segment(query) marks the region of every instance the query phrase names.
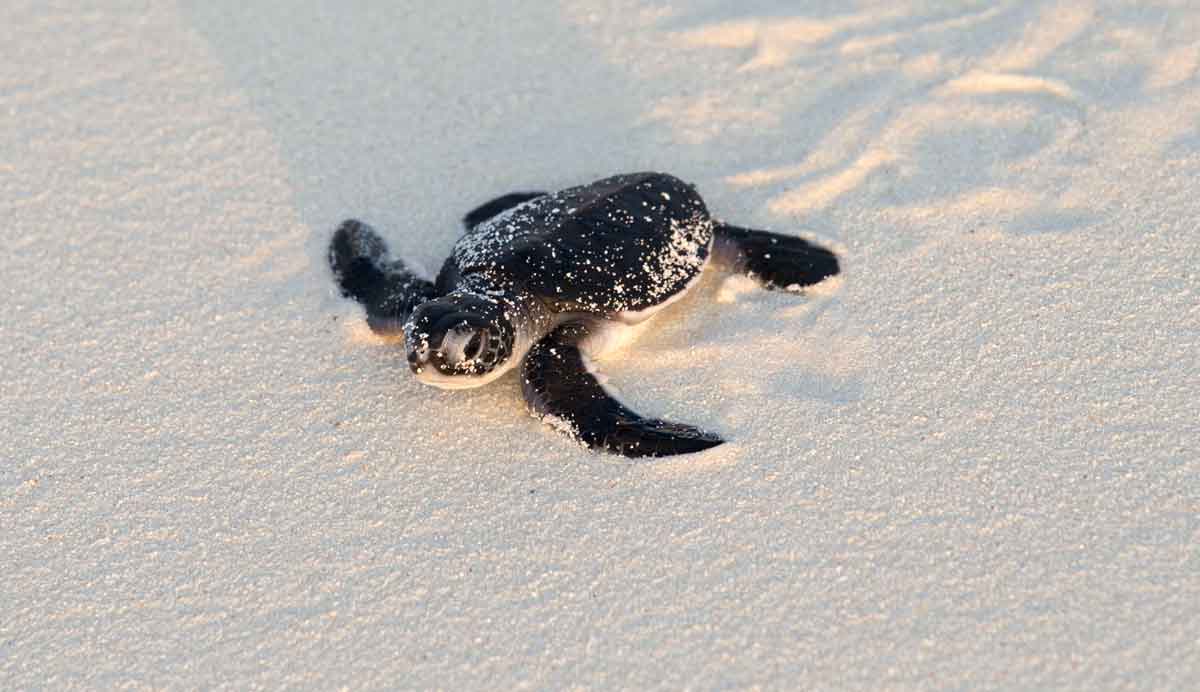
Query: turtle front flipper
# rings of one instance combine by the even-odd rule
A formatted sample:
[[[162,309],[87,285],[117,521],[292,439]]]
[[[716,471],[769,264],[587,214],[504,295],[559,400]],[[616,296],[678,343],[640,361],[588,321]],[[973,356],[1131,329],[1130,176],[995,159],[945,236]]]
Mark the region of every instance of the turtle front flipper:
[[[524,359],[522,378],[525,398],[534,416],[592,449],[617,453],[628,457],[665,456],[697,452],[722,444],[720,437],[691,426],[643,417],[621,404],[604,389],[590,369],[580,346],[590,334],[587,323],[573,322],[560,327],[535,345]]]
[[[523,203],[548,194],[545,192],[515,192],[498,197],[475,208],[463,217],[463,223],[469,232],[481,223]]]
[[[354,298],[366,308],[368,325],[377,333],[388,336],[403,335],[403,325],[416,306],[437,296],[433,283],[415,276],[399,259],[389,259],[385,241],[367,225],[355,220],[347,220],[340,225],[331,239],[328,255],[331,268],[343,295]]]
[[[798,237],[782,235],[765,231],[755,230],[719,223],[715,227],[716,257],[732,271],[746,274],[760,282],[765,288],[796,291],[838,274],[840,270],[838,258],[832,251]]]

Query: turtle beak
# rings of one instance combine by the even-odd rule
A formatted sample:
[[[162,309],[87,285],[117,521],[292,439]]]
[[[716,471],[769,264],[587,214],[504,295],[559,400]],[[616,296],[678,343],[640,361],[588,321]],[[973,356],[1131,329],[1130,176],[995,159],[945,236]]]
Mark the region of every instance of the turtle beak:
[[[426,354],[410,351],[407,357],[410,369],[413,373],[419,375],[429,370],[445,374],[450,374],[451,367],[448,363],[444,355],[441,351],[431,351]]]
[[[407,348],[407,358],[410,369],[414,374],[419,374],[424,370],[429,367],[429,361],[432,353],[427,340],[422,339],[415,343],[411,340],[406,344]]]
[[[432,348],[427,340],[422,340],[415,345],[410,345],[407,352],[407,358],[410,369],[416,375],[432,372],[447,375],[454,375],[453,368],[441,346],[437,348]]]

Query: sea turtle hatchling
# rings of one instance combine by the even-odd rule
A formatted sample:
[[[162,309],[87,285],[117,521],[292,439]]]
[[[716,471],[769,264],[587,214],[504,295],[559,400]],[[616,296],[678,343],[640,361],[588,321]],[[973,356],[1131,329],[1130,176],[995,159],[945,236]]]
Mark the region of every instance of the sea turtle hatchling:
[[[333,233],[328,258],[342,294],[364,304],[370,329],[383,335],[404,336],[410,369],[420,381],[446,389],[468,388],[487,384],[518,365],[525,398],[533,415],[586,446],[634,457],[692,453],[721,444],[722,438],[691,426],[645,418],[619,403],[599,382],[589,362],[622,330],[645,320],[689,290],[709,263],[752,277],[766,288],[796,291],[839,273],[839,262],[833,252],[799,238],[729,225],[712,218],[693,186],[663,173],[638,173],[615,176],[555,193],[521,192],[503,195],[464,216],[465,231],[433,282],[417,277],[402,261],[390,257],[384,242],[367,224],[348,219]]]

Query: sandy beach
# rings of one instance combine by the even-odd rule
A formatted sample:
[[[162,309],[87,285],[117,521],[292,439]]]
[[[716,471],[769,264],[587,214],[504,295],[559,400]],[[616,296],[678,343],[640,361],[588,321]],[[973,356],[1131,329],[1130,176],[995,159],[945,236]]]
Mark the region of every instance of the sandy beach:
[[[841,2],[608,0],[532,3],[136,2],[56,3],[10,0],[0,7],[7,38],[0,63],[0,292],[7,310],[0,331],[0,689],[933,689],[1184,690],[1200,685],[1200,5],[1193,2]],[[638,169],[667,171],[695,184],[716,217],[824,242],[842,256],[843,275],[799,297],[763,291],[714,273],[602,364],[625,402],[644,414],[700,425],[730,441],[702,454],[638,461],[588,452],[529,416],[515,375],[470,391],[438,391],[411,378],[400,346],[371,334],[359,306],[338,295],[324,257],[333,228],[347,216],[368,220],[411,265],[436,272],[472,206],[511,190],[558,189]]]

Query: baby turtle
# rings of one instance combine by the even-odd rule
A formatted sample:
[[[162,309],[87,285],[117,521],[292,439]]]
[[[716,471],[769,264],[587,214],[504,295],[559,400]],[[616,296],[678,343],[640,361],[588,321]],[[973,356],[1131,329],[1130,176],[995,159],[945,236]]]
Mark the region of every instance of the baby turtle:
[[[766,288],[796,291],[840,272],[835,254],[800,238],[729,225],[712,218],[693,186],[664,173],[638,173],[615,176],[555,193],[517,191],[484,204],[463,217],[466,230],[432,283],[413,274],[402,261],[389,257],[385,243],[367,224],[346,220],[333,234],[328,257],[342,294],[364,304],[370,329],[384,335],[404,336],[409,366],[420,381],[450,390],[485,385],[520,364],[524,395],[533,415],[586,446],[632,457],[693,453],[722,443],[722,438],[691,426],[645,418],[619,403],[599,382],[588,360],[613,342],[616,333],[644,320],[689,291],[712,258],[726,270],[749,275]]]

